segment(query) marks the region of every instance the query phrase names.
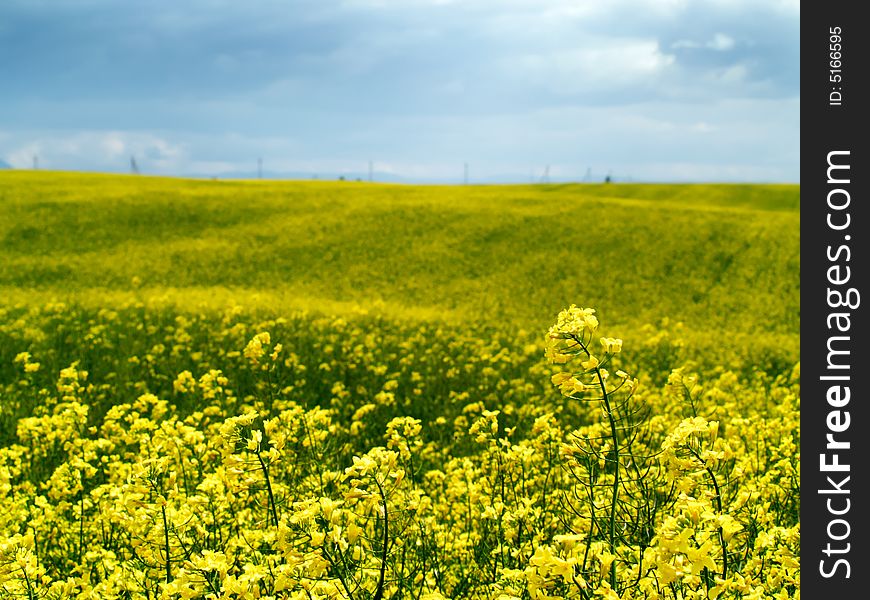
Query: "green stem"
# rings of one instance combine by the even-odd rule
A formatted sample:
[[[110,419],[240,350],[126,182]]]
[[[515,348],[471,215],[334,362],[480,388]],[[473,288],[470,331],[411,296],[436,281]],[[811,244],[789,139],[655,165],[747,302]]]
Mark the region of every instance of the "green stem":
[[[165,571],[166,569],[166,582],[169,583],[171,579],[171,573],[170,550],[169,539],[168,522],[166,512],[165,504],[161,507],[164,530],[164,540],[166,556]]]
[[[325,542],[321,550],[323,554],[329,563],[332,564],[336,571],[336,574],[342,586],[347,594],[348,599],[353,600],[353,595],[345,579],[344,575],[348,573],[349,569],[348,569],[345,557],[340,548],[337,548],[342,564],[343,569],[339,569],[338,565],[328,551]]]
[[[389,543],[389,527],[387,507],[387,501],[382,487],[375,476],[375,482],[379,490],[380,495],[383,502],[384,510],[384,532],[379,579],[377,590],[372,600],[382,600],[384,593],[386,564],[388,555]]]
[[[272,488],[268,470],[268,468],[263,460],[259,451],[256,454],[256,455],[263,471],[267,490],[270,510],[273,521],[276,528],[279,526],[279,521]]]
[[[81,563],[84,553],[84,519],[85,501],[84,481],[85,473],[83,469],[79,470],[80,483],[80,494],[79,502],[80,506],[79,533],[79,560]],[[81,450],[82,455],[81,458],[84,464],[85,460],[85,454],[84,445],[82,444]]]
[[[712,470],[707,466],[705,461],[701,457],[691,446],[689,449],[693,456],[703,464],[705,469],[711,480],[715,491],[715,495],[718,513],[721,515],[723,513],[720,489],[717,480]],[[723,528],[720,525],[717,530],[723,556],[723,567],[722,578],[727,580],[728,566],[728,556]]]
[[[36,596],[33,590],[33,588],[25,567],[21,567],[22,572],[24,576],[27,590],[28,600],[36,600]]]
[[[616,592],[616,571],[615,544],[616,534],[615,530],[619,483],[619,451],[618,438],[616,424],[602,375],[600,369],[596,367],[595,372],[598,379],[607,416],[610,427],[613,444],[614,468],[612,498],[610,513],[609,532],[609,537],[608,541],[610,554],[614,556],[610,571],[610,584],[612,589]]]

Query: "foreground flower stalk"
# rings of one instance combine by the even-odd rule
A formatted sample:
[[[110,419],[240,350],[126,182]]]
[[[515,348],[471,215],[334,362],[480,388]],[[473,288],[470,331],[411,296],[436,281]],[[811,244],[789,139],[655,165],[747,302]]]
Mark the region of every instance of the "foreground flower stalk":
[[[579,362],[580,371],[559,372],[550,379],[561,391],[564,396],[573,400],[602,403],[610,434],[609,441],[611,449],[604,461],[612,475],[610,506],[608,512],[608,528],[606,536],[609,553],[615,557],[617,553],[617,514],[620,497],[620,473],[623,468],[620,441],[618,430],[623,425],[633,428],[636,424],[628,422],[630,415],[618,414],[612,403],[613,395],[621,390],[625,396],[620,408],[628,408],[628,401],[638,383],[621,370],[616,373],[617,384],[609,385],[610,374],[604,367],[622,350],[622,339],[599,337],[601,353],[598,357],[590,351],[599,325],[594,309],[572,306],[558,314],[557,321],[550,329],[547,335],[546,354],[551,362],[562,365]],[[609,582],[612,589],[617,589],[617,560],[612,560],[609,570]]]

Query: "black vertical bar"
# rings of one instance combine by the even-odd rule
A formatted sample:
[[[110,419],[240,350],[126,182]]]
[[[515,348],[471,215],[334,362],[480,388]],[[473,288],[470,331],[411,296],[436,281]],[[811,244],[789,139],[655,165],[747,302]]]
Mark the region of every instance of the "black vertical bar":
[[[801,326],[802,382],[801,418],[801,591],[804,598],[868,598],[868,538],[867,517],[870,476],[868,393],[861,376],[868,367],[865,348],[868,341],[866,278],[870,257],[865,248],[870,229],[868,216],[866,114],[868,107],[866,84],[868,26],[858,13],[862,3],[830,2],[801,3],[801,205],[802,315]]]

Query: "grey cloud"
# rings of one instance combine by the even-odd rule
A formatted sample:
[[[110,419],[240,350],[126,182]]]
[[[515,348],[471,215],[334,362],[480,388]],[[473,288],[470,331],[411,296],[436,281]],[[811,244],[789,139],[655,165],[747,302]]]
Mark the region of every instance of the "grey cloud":
[[[265,140],[283,139],[268,148],[288,161],[347,159],[376,154],[397,164],[451,162],[462,152],[482,164],[523,165],[536,160],[582,162],[588,139],[595,139],[598,154],[639,164],[668,154],[681,165],[697,157],[734,162],[739,141],[728,136],[736,130],[753,140],[754,153],[768,152],[764,160],[777,161],[776,139],[794,139],[798,128],[799,60],[799,19],[796,11],[783,11],[778,3],[720,2],[670,2],[616,0],[612,3],[517,0],[478,0],[445,4],[420,0],[401,2],[327,2],[319,0],[239,2],[199,0],[138,2],[5,0],[0,6],[0,79],[3,83],[4,107],[0,128],[15,135],[0,138],[0,158],[26,146],[27,135],[40,139],[46,153],[49,131],[62,138],[78,131],[122,131],[134,135],[155,135],[189,153],[161,159],[167,168],[185,169],[196,160],[241,161]],[[796,157],[781,155],[780,169],[797,178]],[[780,101],[782,120],[769,123],[769,106]],[[625,123],[642,129],[646,137],[638,143]],[[595,130],[584,119],[610,124],[607,132]],[[716,143],[696,141],[699,135],[715,136]]]

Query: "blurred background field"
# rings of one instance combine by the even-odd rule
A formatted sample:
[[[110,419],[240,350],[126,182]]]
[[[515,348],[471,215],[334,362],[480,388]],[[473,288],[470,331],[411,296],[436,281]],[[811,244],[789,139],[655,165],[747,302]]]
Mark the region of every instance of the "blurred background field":
[[[799,187],[795,185],[640,185],[408,186],[345,182],[209,181],[58,173],[0,172],[0,287],[5,305],[59,299],[100,306],[132,298],[170,298],[182,307],[204,301],[220,306],[236,303],[278,310],[294,308],[331,312],[351,305],[402,316],[541,330],[560,308],[574,302],[600,308],[612,326],[637,327],[666,317],[696,332],[778,335],[792,351],[799,326]]]

